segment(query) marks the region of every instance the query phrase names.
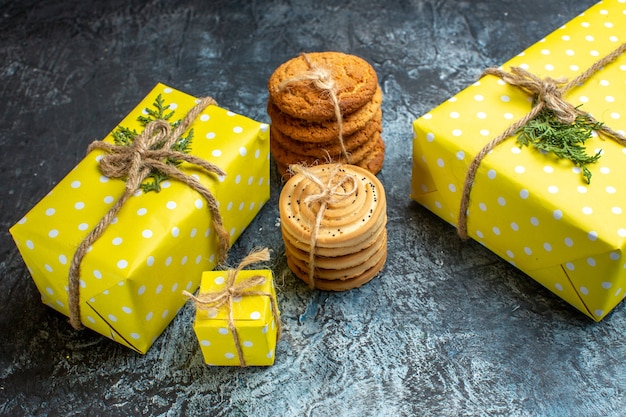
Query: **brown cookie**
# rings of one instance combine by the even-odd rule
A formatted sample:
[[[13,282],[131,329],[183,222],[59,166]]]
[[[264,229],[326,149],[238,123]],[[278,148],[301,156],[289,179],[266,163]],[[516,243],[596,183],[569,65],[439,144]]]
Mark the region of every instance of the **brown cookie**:
[[[381,148],[384,149],[385,145],[380,132],[375,132],[373,136],[366,142],[361,146],[349,153],[349,163],[355,165],[360,166],[361,161],[369,158],[374,152],[378,152]],[[360,167],[364,168],[363,166]]]
[[[361,58],[356,56],[337,52],[314,52],[298,56],[282,64],[273,72],[268,81],[268,88],[270,99],[281,111],[293,117],[313,121],[323,121],[335,118],[335,108],[328,90],[315,86],[313,80],[296,80],[309,72],[313,69],[326,72],[327,77],[326,81],[333,84],[333,90],[338,100],[340,110],[342,114],[350,114],[362,107],[372,99],[378,87],[378,81],[376,73],[371,65]]]
[[[279,161],[274,160],[275,164],[276,162],[276,167],[280,176],[282,180],[286,182],[292,175],[290,171],[289,172],[289,167],[278,162]]]
[[[385,148],[384,146],[375,148],[373,152],[369,156],[369,157],[355,164],[355,165],[368,170],[376,175],[381,171],[384,164]],[[284,165],[275,160],[279,174],[284,181],[287,181],[292,175],[289,169],[289,165]]]
[[[268,101],[267,111],[272,123],[272,128],[276,128],[289,137],[297,141],[310,142],[328,142],[337,138],[339,133],[337,120],[334,115],[331,119],[322,121],[314,121],[293,117],[280,111],[276,105],[269,99]],[[364,128],[366,124],[374,118],[381,111],[382,95],[382,90],[378,87],[376,92],[371,100],[353,113],[342,115],[342,132],[344,136],[348,136]]]
[[[320,158],[325,158],[328,154],[332,157],[342,155],[342,149],[338,137],[335,137],[329,141],[325,142],[307,142],[294,139],[290,137],[282,131],[277,126],[272,125],[271,133],[272,139],[280,143],[283,148],[298,154]],[[382,112],[379,110],[375,116],[365,124],[363,128],[349,135],[344,135],[343,140],[344,146],[347,152],[351,152],[356,148],[362,145],[373,136],[376,131],[382,132]]]
[[[362,160],[372,153],[376,148],[385,147],[379,132],[375,131],[373,136],[358,147],[349,152],[349,161],[347,161],[345,156],[340,152],[337,154],[328,153],[322,157],[318,157],[300,154],[283,147],[276,138],[277,133],[270,131],[270,147],[271,153],[275,160],[281,164],[287,166],[294,164],[301,164],[308,166],[338,162],[341,163],[350,163],[356,165]]]
[[[298,154],[283,146],[280,140],[275,139],[279,133],[274,129],[270,129],[270,152],[275,161],[280,165],[287,167],[293,164],[300,164],[309,166],[333,162],[332,158],[329,154],[328,157],[320,158],[299,154]]]
[[[385,151],[386,146],[382,138],[376,145],[373,150],[368,153],[362,160],[352,163],[371,172],[375,175],[382,169],[384,163]]]

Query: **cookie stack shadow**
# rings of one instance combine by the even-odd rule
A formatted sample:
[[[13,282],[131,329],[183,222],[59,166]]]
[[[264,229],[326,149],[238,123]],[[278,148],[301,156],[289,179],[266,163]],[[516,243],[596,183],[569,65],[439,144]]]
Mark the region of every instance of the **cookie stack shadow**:
[[[267,111],[271,121],[270,139],[271,153],[283,178],[289,177],[289,165],[296,164],[311,166],[332,162],[349,163],[366,169],[375,174],[381,170],[384,161],[385,145],[382,136],[382,94],[376,73],[370,64],[358,57],[337,52],[318,52],[299,56],[284,63],[275,70],[268,82],[269,97]],[[339,123],[336,110],[340,112],[341,121]],[[332,98],[332,93],[337,97],[336,105]],[[318,75],[321,79],[321,83],[314,80]]]
[[[374,174],[367,170],[353,165],[325,164],[304,169],[308,175],[298,172],[287,181],[280,194],[279,203],[282,236],[284,241],[288,266],[296,276],[314,288],[331,291],[343,291],[359,287],[373,279],[383,267],[387,259],[386,199],[383,187]]]

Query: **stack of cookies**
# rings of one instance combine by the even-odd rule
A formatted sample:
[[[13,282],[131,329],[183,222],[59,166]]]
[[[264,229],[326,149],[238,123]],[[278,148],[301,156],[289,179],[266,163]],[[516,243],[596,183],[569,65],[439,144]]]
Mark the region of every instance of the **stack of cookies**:
[[[297,165],[294,175],[285,183],[280,195],[279,204],[282,236],[284,241],[288,266],[297,277],[308,283],[310,287],[323,290],[342,291],[358,287],[374,278],[384,266],[387,257],[386,204],[384,189],[374,174],[367,170],[353,165],[324,164],[306,168]]]
[[[288,61],[277,68],[268,81],[269,98],[267,109],[272,124],[270,145],[272,154],[282,175],[287,177],[289,165],[296,164],[308,166],[331,162],[349,163],[366,169],[375,174],[382,169],[386,147],[381,136],[382,128],[382,94],[375,71],[369,63],[358,57],[337,52],[320,52],[304,54]]]

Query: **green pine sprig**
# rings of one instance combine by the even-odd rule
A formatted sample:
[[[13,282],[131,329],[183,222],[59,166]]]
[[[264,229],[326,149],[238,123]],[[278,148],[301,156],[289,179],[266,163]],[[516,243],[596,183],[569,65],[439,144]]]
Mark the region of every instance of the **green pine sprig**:
[[[169,122],[176,112],[172,111],[168,111],[170,107],[159,94],[156,98],[152,105],[153,108],[144,108],[145,115],[140,115],[137,119],[143,127],[155,120],[162,120],[167,121],[174,129],[180,124],[181,120],[177,120],[173,122]],[[131,145],[139,133],[135,130],[120,125],[112,134],[114,141],[116,145],[127,146]],[[141,186],[142,190],[146,193],[151,191],[160,192],[162,182],[169,178],[166,174],[157,170],[153,170]],[[191,144],[194,134],[193,129],[190,129],[187,135],[177,138],[171,149],[182,153],[189,153],[191,149]],[[173,158],[169,158],[164,162],[177,166],[181,164],[180,160]],[[162,143],[158,143],[152,148],[156,149],[162,146]]]
[[[560,122],[551,110],[542,110],[539,115],[518,130],[517,142],[521,146],[532,146],[541,151],[554,154],[559,158],[568,159],[581,168],[585,181],[589,184],[592,174],[587,165],[597,162],[601,155],[601,150],[594,155],[586,154],[585,142],[592,137],[592,132],[601,129],[602,123],[593,120],[589,117],[584,115],[577,116],[573,124]]]
[[[174,115],[174,111],[167,112],[170,106],[169,104],[166,105],[160,93],[155,99],[153,106],[156,109],[146,108],[144,110],[147,116],[140,115],[137,119],[143,126],[145,126],[152,121],[157,120],[162,120],[167,121]]]
[[[139,135],[134,129],[132,130],[126,127],[118,126],[116,132],[115,130],[112,134],[115,144],[119,146],[120,145],[129,146],[134,140],[134,138]]]

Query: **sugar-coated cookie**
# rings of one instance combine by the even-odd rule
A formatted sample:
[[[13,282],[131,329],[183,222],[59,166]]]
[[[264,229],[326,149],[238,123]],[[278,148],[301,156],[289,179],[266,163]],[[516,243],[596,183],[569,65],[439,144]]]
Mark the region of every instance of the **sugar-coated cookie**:
[[[273,121],[271,130],[272,140],[276,142],[282,148],[292,153],[306,156],[310,156],[318,158],[324,158],[328,155],[334,158],[342,155],[343,150],[337,136],[328,141],[322,142],[310,141],[310,142],[294,139],[284,132]],[[382,133],[382,112],[379,110],[362,128],[351,134],[343,136],[344,149],[348,152],[352,152],[363,145],[374,136],[375,132]]]
[[[296,164],[308,166],[338,162],[362,167],[376,174],[382,169],[385,155],[385,145],[382,135],[382,93],[377,76],[371,65],[361,58],[338,52],[318,52],[301,55],[286,62],[277,68],[268,81],[269,98],[266,109],[271,120],[270,147],[273,158],[282,177],[289,178],[289,166]]]
[[[268,100],[267,111],[269,116],[272,121],[272,127],[275,127],[287,136],[297,141],[306,142],[327,142],[338,139],[339,131],[337,120],[334,114],[330,119],[321,121],[313,121],[291,116],[282,112],[271,100]],[[363,105],[363,106],[352,113],[346,114],[342,114],[342,136],[348,136],[363,128],[369,122],[381,112],[382,96],[382,90],[378,87],[372,99]]]
[[[280,65],[269,78],[268,89],[271,101],[284,113],[294,117],[312,121],[322,121],[331,119],[335,117],[335,108],[328,91],[318,88],[310,80],[304,80],[288,82],[296,79],[312,69],[309,62],[316,68],[326,71],[333,83],[333,88],[338,100],[341,114],[349,114],[364,106],[367,102],[371,101],[378,87],[378,81],[377,74],[369,63],[360,57],[339,52],[313,52],[298,56]]]
[[[384,162],[385,152],[386,146],[384,142],[381,137],[379,141],[377,141],[373,149],[362,159],[358,161],[353,161],[352,163],[362,168],[366,169],[372,173],[375,174],[379,173],[383,166]]]
[[[384,146],[382,139],[379,132],[375,131],[371,138],[370,138],[361,145],[347,152],[347,157],[341,152],[337,153],[321,152],[321,156],[304,155],[283,147],[280,141],[276,139],[276,131],[270,130],[270,147],[271,153],[275,160],[283,165],[302,164],[307,166],[335,162],[357,164],[371,154],[377,148]]]

